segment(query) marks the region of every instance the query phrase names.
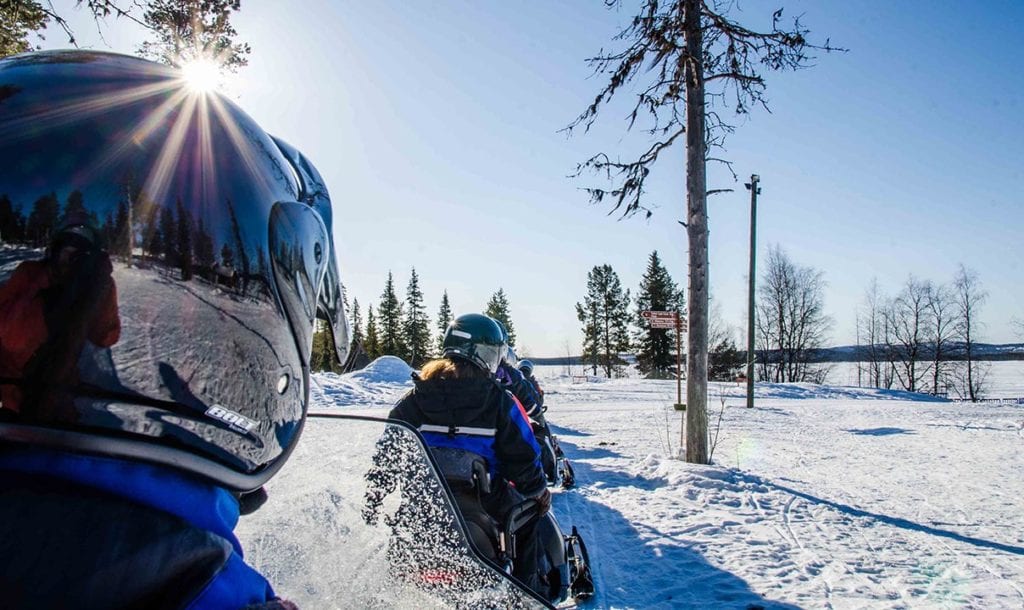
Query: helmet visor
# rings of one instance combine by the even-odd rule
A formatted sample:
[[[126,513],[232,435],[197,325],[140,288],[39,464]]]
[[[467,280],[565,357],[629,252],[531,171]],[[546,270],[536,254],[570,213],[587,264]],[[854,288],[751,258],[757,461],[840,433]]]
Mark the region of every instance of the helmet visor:
[[[175,70],[133,58],[104,53],[57,52],[22,55],[0,60],[0,218],[0,402],[9,419],[43,429],[84,432],[151,443],[179,451],[177,461],[193,456],[261,483],[297,438],[305,412],[312,319],[319,310],[344,327],[330,225],[307,200],[294,163],[254,121],[224,97],[188,91]],[[63,218],[84,218],[89,222],[74,225],[79,246],[94,232],[93,245],[70,260],[55,254]]]

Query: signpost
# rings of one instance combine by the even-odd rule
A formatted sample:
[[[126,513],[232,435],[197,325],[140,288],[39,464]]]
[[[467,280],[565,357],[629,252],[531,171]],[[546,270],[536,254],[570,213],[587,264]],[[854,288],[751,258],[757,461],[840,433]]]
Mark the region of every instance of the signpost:
[[[677,311],[642,311],[641,316],[648,321],[650,328],[655,329],[676,329],[677,351],[677,402],[675,406],[677,410],[685,411],[685,405],[682,401],[681,396],[681,333],[687,331],[687,325],[686,320],[680,318]]]

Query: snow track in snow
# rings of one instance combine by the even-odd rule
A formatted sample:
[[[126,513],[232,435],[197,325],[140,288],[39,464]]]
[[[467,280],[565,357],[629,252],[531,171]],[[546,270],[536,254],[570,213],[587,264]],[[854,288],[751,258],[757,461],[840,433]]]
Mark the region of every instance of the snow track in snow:
[[[935,608],[1021,608],[1024,604],[1024,515],[1019,506],[1024,493],[1023,406],[958,404],[884,390],[759,383],[755,409],[743,408],[743,386],[711,383],[708,419],[715,422],[724,396],[725,408],[713,466],[689,464],[667,457],[678,448],[680,414],[668,406],[675,402],[675,383],[626,379],[574,384],[555,367],[537,367],[549,407],[547,418],[577,473],[577,488],[556,493],[552,508],[567,533],[576,524],[587,543],[598,592],[583,608]],[[409,385],[352,385],[352,395],[366,398],[368,402],[338,403],[380,415]]]

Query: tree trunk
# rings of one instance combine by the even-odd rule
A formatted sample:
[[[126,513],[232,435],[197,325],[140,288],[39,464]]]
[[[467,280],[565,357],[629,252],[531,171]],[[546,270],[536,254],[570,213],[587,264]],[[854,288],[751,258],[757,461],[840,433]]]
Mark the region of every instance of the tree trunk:
[[[971,321],[970,308],[968,307],[965,317],[965,339],[967,370],[967,381],[969,400],[976,403],[977,399],[973,377],[973,362],[971,328]]]
[[[689,250],[688,288],[687,389],[687,401],[685,435],[686,462],[704,464],[708,463],[707,405],[708,297],[708,238],[707,213],[705,104],[700,0],[685,0],[681,4],[685,12],[684,25],[688,56],[686,92],[687,181],[687,231]]]

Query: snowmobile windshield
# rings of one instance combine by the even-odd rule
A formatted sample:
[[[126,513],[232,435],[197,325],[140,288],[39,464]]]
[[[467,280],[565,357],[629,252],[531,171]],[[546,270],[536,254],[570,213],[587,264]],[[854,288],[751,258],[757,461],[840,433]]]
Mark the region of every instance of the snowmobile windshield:
[[[431,608],[551,608],[477,555],[468,540],[465,524],[455,510],[449,493],[417,434],[401,423],[338,415],[310,415],[302,439],[286,466],[266,487],[269,499],[258,511],[242,518],[236,530],[249,563],[268,577],[278,594],[302,607]]]

